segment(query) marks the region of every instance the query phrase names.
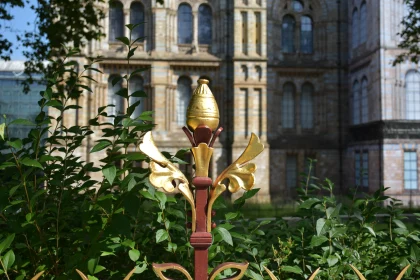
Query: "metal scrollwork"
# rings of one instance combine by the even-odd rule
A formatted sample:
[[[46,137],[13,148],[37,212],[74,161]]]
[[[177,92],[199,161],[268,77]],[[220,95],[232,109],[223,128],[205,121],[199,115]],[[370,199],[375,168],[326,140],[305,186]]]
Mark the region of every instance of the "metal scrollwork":
[[[239,158],[222,172],[216,179],[213,184],[210,193],[210,198],[208,203],[207,224],[207,228],[210,232],[211,226],[211,215],[212,207],[216,199],[226,190],[226,186],[221,182],[226,179],[230,180],[228,188],[230,192],[234,193],[242,189],[248,191],[255,185],[255,177],[254,173],[256,170],[256,165],[248,162],[252,160],[262,152],[264,148],[264,145],[260,143],[258,136],[252,133],[250,140],[246,148]]]
[[[163,188],[167,192],[172,192],[176,189],[178,189],[190,204],[192,212],[192,231],[195,232],[196,222],[196,215],[194,197],[189,187],[189,182],[183,173],[172,163],[162,155],[156,146],[150,131],[144,135],[142,144],[140,144],[140,150],[151,159],[150,166],[151,173],[149,177],[150,182],[156,189]]]

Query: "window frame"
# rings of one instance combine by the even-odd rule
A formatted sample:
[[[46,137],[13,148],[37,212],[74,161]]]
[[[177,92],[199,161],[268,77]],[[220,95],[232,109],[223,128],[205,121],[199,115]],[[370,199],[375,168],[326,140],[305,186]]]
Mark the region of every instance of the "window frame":
[[[405,119],[410,120],[420,120],[420,73],[416,70],[410,70],[406,73],[405,80]],[[410,80],[411,76],[413,77],[411,82]],[[412,88],[408,87],[413,84]]]
[[[108,41],[111,43],[116,43],[118,42],[117,38],[119,37],[123,37],[124,35],[124,29],[125,21],[124,12],[124,8],[123,4],[119,1],[113,1],[109,3],[108,20],[109,21],[108,28]],[[117,13],[122,17],[117,19],[118,15]],[[115,27],[115,31],[114,29],[113,27]]]
[[[404,190],[407,191],[419,190],[418,183],[418,160],[417,151],[413,150],[404,150],[403,157],[403,180]],[[406,164],[406,154],[414,154],[415,156],[415,169],[408,169],[407,171]],[[415,180],[407,180],[407,175],[406,177],[407,172],[414,172],[415,178]],[[415,186],[414,188],[408,187],[407,186],[407,181],[411,182],[415,182]],[[411,162],[410,160],[409,163]]]
[[[183,2],[178,6],[177,15],[177,44],[180,45],[189,45],[193,43],[194,39],[194,22],[193,13],[191,5],[185,2]],[[185,7],[189,9],[188,14],[189,12],[191,21],[192,22],[188,23],[185,19],[185,15],[181,16],[180,17],[181,13],[187,13],[187,11],[182,11],[183,7]],[[183,32],[185,32],[185,38],[181,38],[180,35]],[[189,29],[189,30],[184,27],[188,27],[189,24]],[[187,38],[187,33],[189,33]],[[180,24],[183,23],[184,25]]]
[[[186,125],[186,110],[187,108],[192,95],[192,81],[190,77],[188,76],[183,75],[178,78],[177,82],[176,93],[175,105],[176,111],[176,117],[175,121],[177,125],[182,127]],[[187,81],[188,79],[188,84],[184,84],[185,88],[188,89],[188,96],[184,96],[186,92],[181,93],[179,89],[179,88],[181,81]]]
[[[133,41],[139,38],[143,38],[136,42],[142,42],[146,39],[144,37],[146,36],[145,31],[145,16],[146,18],[145,12],[145,8],[142,2],[138,1],[133,1],[130,6],[130,24],[140,24],[132,30]],[[137,6],[141,8],[137,11],[134,11],[134,6]],[[133,22],[134,15],[136,15],[136,22]]]
[[[281,120],[282,128],[285,129],[295,129],[296,127],[296,120],[295,116],[296,110],[296,87],[294,83],[290,82],[287,82],[283,84],[281,112],[282,112],[281,116]],[[290,100],[286,100],[286,93],[290,94]],[[286,91],[286,87],[287,87],[290,86],[291,91]],[[287,126],[285,125],[287,122]]]
[[[197,36],[198,44],[203,45],[211,45],[213,40],[213,11],[210,5],[206,4],[207,3],[202,3],[198,8],[198,14],[197,12],[198,18],[198,31]],[[202,40],[204,35],[202,35],[201,31],[201,27],[205,24],[202,19],[203,18],[202,11],[199,10],[203,7],[203,8],[206,7],[208,13],[209,12],[210,13],[208,19],[209,17],[209,22],[206,23],[209,24],[209,31],[210,37],[208,40],[210,41],[203,42]]]

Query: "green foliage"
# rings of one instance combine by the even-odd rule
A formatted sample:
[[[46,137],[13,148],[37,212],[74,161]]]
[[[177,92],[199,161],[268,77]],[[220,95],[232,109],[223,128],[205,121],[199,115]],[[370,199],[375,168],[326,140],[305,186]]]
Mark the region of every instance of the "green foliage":
[[[399,34],[402,39],[398,46],[406,51],[397,56],[394,62],[394,65],[403,62],[407,60],[414,63],[418,63],[420,59],[420,28],[419,24],[420,20],[420,0],[404,0],[404,3],[408,12],[405,16],[402,21],[402,30]]]
[[[131,116],[139,102],[135,103],[116,116],[107,115],[107,107],[99,108],[97,116],[89,121],[90,126],[65,126],[62,116],[78,108],[69,104],[71,99],[80,96],[84,91],[91,92],[90,83],[95,81],[85,73],[89,70],[98,71],[94,66],[101,58],[93,59],[79,75],[67,59],[77,51],[69,48],[65,57],[52,62],[53,71],[46,89],[40,93],[39,113],[34,120],[5,120],[0,127],[0,278],[26,280],[42,270],[44,279],[78,279],[75,268],[85,272],[90,279],[121,279],[133,268],[140,279],[156,279],[150,263],[174,262],[183,265],[188,271],[193,272],[193,249],[189,243],[190,231],[185,225],[189,223],[189,204],[179,195],[171,196],[155,190],[148,180],[149,171],[139,166],[150,161],[137,148],[144,134],[153,127],[151,112],[143,112],[137,119]],[[298,189],[298,219],[248,220],[241,210],[248,200],[258,193],[258,189],[247,191],[234,202],[230,211],[223,213],[226,206],[222,198],[215,202],[214,209],[224,214],[215,217],[217,225],[212,231],[213,243],[209,249],[209,271],[223,262],[250,262],[246,277],[259,280],[269,278],[263,267],[268,267],[281,279],[303,279],[321,266],[320,279],[356,279],[348,264],[354,264],[370,279],[382,279],[395,274],[408,263],[412,264],[405,279],[418,279],[420,275],[420,235],[417,224],[407,223],[398,202],[383,195],[385,189],[381,188],[371,196],[359,197],[355,194],[349,198],[350,203],[341,204],[334,195],[334,184],[329,180],[316,184],[317,178],[308,175],[302,179],[302,187]],[[78,156],[80,150],[87,147],[83,144],[94,136],[97,140],[89,152],[100,158],[100,167],[87,163]],[[144,97],[144,92],[129,93],[129,81],[134,74],[147,70],[142,68],[127,74],[120,80],[126,84],[126,89],[118,93],[129,105],[131,97]],[[9,131],[17,124],[31,125],[32,129],[25,139],[14,139],[9,136]],[[134,38],[118,38],[127,48],[127,65],[135,50]],[[187,164],[182,159],[187,149],[182,149],[174,155],[162,152],[168,159],[177,164]],[[228,269],[222,272],[224,279],[236,272]],[[309,174],[315,161],[310,161]],[[136,26],[128,24],[130,31]],[[103,135],[93,135],[100,130]],[[378,217],[384,211],[387,215]]]

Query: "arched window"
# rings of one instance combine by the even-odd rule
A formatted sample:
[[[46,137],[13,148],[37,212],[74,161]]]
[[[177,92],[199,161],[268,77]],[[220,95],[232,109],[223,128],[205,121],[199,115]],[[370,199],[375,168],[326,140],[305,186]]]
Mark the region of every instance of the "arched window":
[[[367,32],[368,28],[367,23],[367,8],[366,1],[364,1],[361,6],[360,9],[360,43],[362,43],[366,42],[367,38]]]
[[[198,43],[201,44],[211,44],[212,42],[212,11],[210,7],[210,6],[203,4],[199,6],[198,15]]]
[[[286,83],[283,88],[282,112],[282,127],[285,128],[294,128],[295,126],[295,86],[291,83]]]
[[[191,44],[193,40],[193,20],[192,9],[190,5],[184,3],[179,6],[178,11],[178,44]]]
[[[420,118],[420,76],[419,72],[415,71],[411,71],[407,73],[406,78],[406,119],[411,120],[419,120]]]
[[[192,94],[191,86],[192,84],[191,79],[187,77],[181,77],[178,79],[177,86],[176,107],[177,112],[176,113],[176,121],[179,126],[184,126],[186,123],[186,110]]]
[[[302,2],[298,0],[294,0],[292,4],[293,10],[296,12],[302,12],[304,8],[303,4]]]
[[[116,38],[125,36],[124,35],[124,19],[123,6],[121,2],[117,1],[113,1],[110,3],[109,14],[109,41],[113,42],[116,41]]]
[[[362,85],[361,92],[361,123],[365,123],[368,122],[368,81],[366,77],[363,77],[361,87]]]
[[[301,52],[304,53],[309,54],[313,52],[313,24],[312,19],[308,16],[302,16],[301,21],[301,39],[300,37],[301,42],[300,44]]]
[[[358,46],[359,42],[359,17],[357,8],[356,7],[353,11],[352,18],[352,44],[353,48],[356,48]]]
[[[295,28],[296,22],[293,16],[289,15],[287,15],[283,17],[282,30],[282,46],[283,52],[290,53],[291,53],[295,52],[295,45],[294,41],[295,33]]]
[[[122,89],[122,80],[121,80],[116,84],[113,87],[112,82],[115,78],[119,77],[119,75],[111,75],[108,80],[108,101],[107,105],[115,105],[115,107],[108,107],[108,115],[112,115],[116,116],[124,113],[124,98],[116,94],[120,89]]]
[[[142,77],[138,76],[134,76],[130,78],[129,83],[129,93],[130,95],[136,92],[144,90],[143,86],[144,82]],[[132,97],[130,96],[130,106],[137,102],[138,101],[140,101],[140,103],[135,109],[131,116],[132,119],[139,117],[144,110],[144,99],[140,97]]]
[[[144,20],[145,22],[144,8],[143,4],[139,2],[132,2],[130,9],[130,23],[133,24],[140,24],[140,25],[134,28],[132,32],[132,39],[135,40],[141,37],[145,37],[144,28]]]
[[[355,124],[355,125],[360,123],[360,85],[358,81],[355,81],[353,85],[353,92],[352,90],[353,96],[353,124]]]
[[[300,103],[301,127],[304,129],[309,129],[313,128],[314,120],[314,110],[313,99],[314,89],[312,85],[308,83],[306,83],[302,86],[302,90]]]

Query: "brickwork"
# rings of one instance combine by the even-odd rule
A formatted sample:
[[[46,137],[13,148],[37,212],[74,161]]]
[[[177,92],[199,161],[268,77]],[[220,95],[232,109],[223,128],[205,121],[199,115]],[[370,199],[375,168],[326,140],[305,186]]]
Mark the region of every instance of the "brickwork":
[[[211,174],[213,178],[238,157],[248,143],[251,132],[256,133],[267,148],[257,159],[256,187],[262,189],[254,202],[277,202],[290,200],[296,192],[286,187],[286,158],[291,155],[297,158],[296,173],[305,171],[305,157],[316,158],[315,176],[322,180],[327,177],[334,181],[339,192],[353,186],[355,182],[355,153],[362,150],[368,152],[369,182],[367,191],[373,192],[382,184],[390,188],[388,193],[408,201],[417,193],[404,191],[403,153],[409,144],[418,144],[416,140],[406,138],[405,134],[389,139],[378,133],[369,139],[362,139],[364,134],[354,132],[364,128],[369,132],[370,125],[387,121],[406,121],[405,79],[407,72],[418,67],[409,63],[392,66],[392,60],[402,51],[396,48],[400,39],[397,34],[400,28],[399,20],[404,13],[403,0],[337,0],[300,0],[303,10],[296,10],[294,0],[168,0],[162,5],[150,0],[142,0],[145,22],[144,26],[145,40],[138,43],[138,48],[128,70],[124,59],[125,52],[121,44],[109,41],[108,36],[100,41],[91,42],[83,53],[90,56],[103,55],[105,60],[96,65],[104,74],[92,73],[100,83],[92,86],[96,94],[86,94],[78,102],[85,108],[78,113],[78,117],[66,116],[66,124],[86,124],[88,119],[94,117],[99,107],[108,104],[108,80],[111,75],[122,75],[139,67],[150,66],[150,70],[141,74],[149,97],[145,102],[145,109],[154,111],[154,137],[160,149],[174,152],[180,148],[188,147],[189,143],[177,123],[177,99],[178,81],[182,76],[191,79],[191,90],[195,90],[197,78],[204,77],[211,79],[210,86],[218,103],[224,132],[216,143]],[[190,44],[178,44],[178,6],[183,3],[190,5],[192,13],[192,36]],[[210,45],[198,44],[199,7],[204,3],[212,9],[212,38]],[[360,13],[365,2],[367,13],[365,25],[367,36],[365,41],[353,46],[353,14],[356,8]],[[294,51],[284,49],[284,19],[288,15],[296,21],[292,39]],[[299,29],[307,16],[312,22],[313,48],[309,51],[305,47],[304,33]],[[355,81],[360,83],[367,81],[365,100],[352,94]],[[306,123],[309,107],[304,107],[305,89],[308,85],[312,90],[310,126]],[[130,0],[121,0],[125,24],[130,22]],[[284,88],[288,84],[295,88],[288,108],[283,106],[286,96]],[[366,116],[362,123],[353,124],[356,108]],[[282,110],[292,111],[292,125],[287,125]],[[86,159],[98,163],[99,153],[86,154]],[[104,33],[109,34],[109,16],[103,19]],[[97,139],[93,135],[86,144],[86,152],[92,147]],[[87,64],[83,57],[74,58],[80,65]],[[106,12],[108,8],[104,3],[102,7]]]

